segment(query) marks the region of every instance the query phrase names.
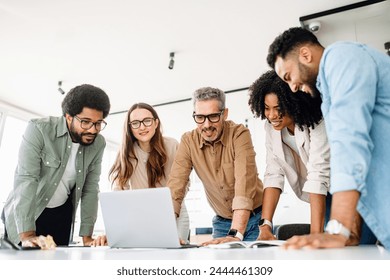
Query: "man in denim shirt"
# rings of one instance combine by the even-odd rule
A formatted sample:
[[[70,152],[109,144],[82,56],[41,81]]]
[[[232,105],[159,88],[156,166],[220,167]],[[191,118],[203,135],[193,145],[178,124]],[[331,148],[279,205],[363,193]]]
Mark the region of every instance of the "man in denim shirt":
[[[93,241],[92,236],[94,225],[97,217],[99,182],[103,152],[105,147],[105,140],[99,133],[106,125],[104,118],[108,115],[110,108],[109,98],[104,91],[91,85],[84,84],[74,88],[67,94],[62,103],[63,117],[50,117],[31,120],[25,132],[19,152],[18,163],[15,173],[14,187],[7,199],[2,217],[5,224],[5,235],[14,243],[32,247],[45,246],[39,242],[39,236],[51,235],[57,245],[67,245],[71,239],[77,206],[81,199],[81,220],[79,236],[82,236],[84,245],[88,245]]]
[[[324,116],[331,150],[331,179],[330,190],[333,195],[331,218],[326,227],[326,233],[293,238],[288,241],[286,247],[292,248],[309,247],[320,248],[338,247],[357,244],[361,229],[363,239],[365,228],[360,227],[359,215],[356,214],[356,209],[371,230],[386,249],[390,249],[390,218],[388,214],[390,210],[390,174],[389,169],[390,147],[388,143],[390,136],[390,57],[374,49],[362,44],[351,42],[337,42],[324,49],[312,33],[302,28],[290,28],[274,40],[270,47],[267,62],[290,87],[294,93],[299,90],[315,95],[321,94],[323,103],[321,108]]]

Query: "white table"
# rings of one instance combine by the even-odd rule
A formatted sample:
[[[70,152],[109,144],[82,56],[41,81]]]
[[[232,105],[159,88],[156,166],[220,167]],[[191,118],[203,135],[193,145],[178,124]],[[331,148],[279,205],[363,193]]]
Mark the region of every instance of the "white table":
[[[339,249],[297,250],[285,250],[278,247],[272,247],[249,249],[217,249],[203,248],[181,249],[113,249],[106,247],[95,247],[97,248],[81,247],[59,248],[53,250],[38,250],[28,251],[6,250],[0,250],[0,260],[151,260],[149,259],[158,260],[390,260],[390,251],[386,251],[383,247],[372,245],[362,245],[355,247],[347,247]]]

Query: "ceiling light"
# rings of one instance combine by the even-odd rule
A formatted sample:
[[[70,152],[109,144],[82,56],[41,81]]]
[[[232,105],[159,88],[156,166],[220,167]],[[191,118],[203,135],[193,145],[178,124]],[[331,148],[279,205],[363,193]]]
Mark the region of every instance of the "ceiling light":
[[[172,70],[174,66],[174,61],[175,63],[174,58],[175,54],[176,53],[172,52],[170,54],[170,59],[168,68],[171,70]]]
[[[387,41],[384,45],[386,52],[390,57],[390,40],[388,43]]]
[[[58,81],[58,90],[62,95],[66,93],[65,92],[62,88],[62,81]]]

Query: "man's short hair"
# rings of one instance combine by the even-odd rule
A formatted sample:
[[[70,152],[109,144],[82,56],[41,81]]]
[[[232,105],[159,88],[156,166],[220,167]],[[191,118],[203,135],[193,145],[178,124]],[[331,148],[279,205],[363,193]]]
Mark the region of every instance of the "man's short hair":
[[[273,68],[275,67],[275,62],[278,56],[279,56],[283,59],[291,52],[297,48],[304,44],[312,44],[322,46],[319,42],[316,36],[311,32],[306,29],[299,27],[294,27],[284,31],[281,35],[277,36],[271,45],[270,44],[267,58],[267,62],[270,67]]]
[[[219,109],[224,111],[225,107],[225,92],[217,88],[208,87],[204,87],[196,90],[193,95],[193,105],[195,109],[195,106],[196,102],[200,101],[213,100],[217,100],[219,103]]]
[[[103,118],[106,118],[109,113],[110,109],[110,103],[109,98],[105,92],[101,89],[97,87],[87,84],[82,84],[84,85],[77,86],[69,91],[65,97],[62,103],[62,107],[63,115],[68,114],[71,116],[74,116],[82,112],[85,107],[97,110],[103,112]]]

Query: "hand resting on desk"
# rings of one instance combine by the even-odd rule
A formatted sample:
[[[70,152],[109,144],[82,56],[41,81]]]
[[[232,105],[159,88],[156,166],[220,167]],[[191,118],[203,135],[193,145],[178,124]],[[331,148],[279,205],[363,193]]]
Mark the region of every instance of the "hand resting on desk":
[[[209,241],[204,242],[200,245],[203,246],[207,246],[211,244],[219,244],[229,242],[237,241],[241,241],[240,239],[236,237],[226,236],[227,237],[222,237],[213,239]]]
[[[46,250],[55,249],[57,245],[56,244],[53,239],[52,236],[48,235],[46,237],[42,235],[38,236],[34,236],[28,239],[22,241],[22,247],[39,247],[44,250]]]
[[[312,234],[299,236],[295,236],[287,240],[285,244],[282,247],[286,249],[294,249],[307,248],[311,249],[326,248],[340,248],[346,246],[350,246],[357,245],[356,239],[356,235],[352,235],[348,240],[342,235],[331,234],[325,233],[315,233],[317,234]]]
[[[107,244],[108,246],[107,239],[106,235],[100,235],[102,236],[98,236],[97,238],[92,241],[91,240],[90,246],[92,247],[103,246],[107,246]]]

